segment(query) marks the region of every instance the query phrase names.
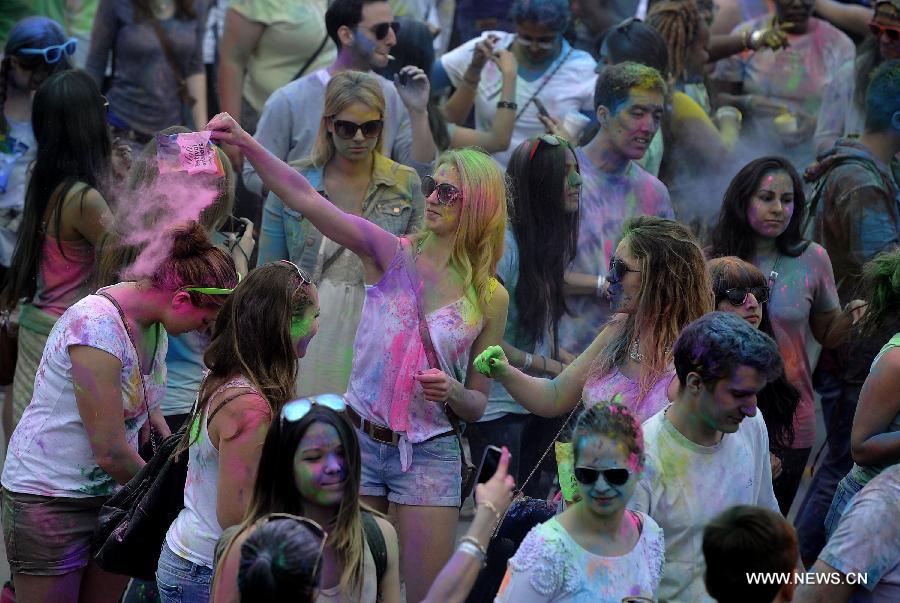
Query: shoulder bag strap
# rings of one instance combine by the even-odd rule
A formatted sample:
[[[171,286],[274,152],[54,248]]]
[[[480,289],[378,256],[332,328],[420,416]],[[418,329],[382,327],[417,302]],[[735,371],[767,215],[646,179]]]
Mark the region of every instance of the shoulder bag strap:
[[[296,80],[303,76],[311,65],[316,60],[323,50],[329,40],[329,36],[326,33],[326,35],[316,50],[303,65],[301,68],[292,79],[292,81]]]
[[[547,77],[543,81],[538,88],[522,106],[516,116],[516,121],[520,118],[527,108],[544,88],[568,59],[575,47],[570,47],[569,51],[566,54]]]
[[[151,15],[150,23],[154,30],[162,49],[167,62],[176,75],[179,81],[179,92],[182,101],[192,106],[196,101],[188,92],[185,74],[175,55],[169,39],[162,27],[161,23],[156,17]]]
[[[150,434],[151,444],[154,455],[158,448],[158,443],[154,436],[154,432],[150,423],[149,406],[149,402],[142,368],[140,363],[141,357],[137,347],[127,319],[120,305],[115,298],[104,291],[98,291],[96,294],[105,298],[113,304],[117,311],[122,322],[128,338],[134,351],[137,362],[137,369],[140,377],[142,393]],[[150,362],[156,362],[154,357]]]

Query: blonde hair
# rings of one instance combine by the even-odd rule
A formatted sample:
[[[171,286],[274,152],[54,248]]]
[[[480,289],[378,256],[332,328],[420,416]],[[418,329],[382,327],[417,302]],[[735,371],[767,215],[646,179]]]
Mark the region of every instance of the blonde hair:
[[[508,182],[505,174],[494,159],[484,151],[476,148],[465,148],[444,151],[435,163],[435,171],[442,166],[453,166],[458,173],[463,198],[459,221],[451,255],[451,262],[459,270],[466,296],[472,304],[483,312],[486,308],[497,282],[493,277],[503,252],[504,236],[507,219]],[[476,294],[472,298],[472,289]],[[416,236],[421,238],[425,233]]]
[[[322,168],[334,156],[335,146],[331,134],[328,129],[329,121],[351,104],[359,102],[380,113],[381,119],[385,118],[386,104],[382,87],[377,75],[354,71],[345,71],[332,76],[326,87],[324,106],[319,129],[313,149],[309,156],[296,163],[300,169],[309,167]],[[383,144],[383,130],[378,136],[375,152],[381,152]]]
[[[628,245],[630,253],[640,262],[640,294],[624,310],[627,318],[610,323],[612,334],[609,344],[599,353],[592,370],[604,376],[626,362],[632,347],[640,338],[645,355],[640,372],[640,397],[643,398],[666,372],[673,359],[674,344],[682,329],[695,320],[713,310],[713,295],[703,256],[697,240],[687,227],[675,221],[651,216],[641,216],[625,222],[622,239]]]

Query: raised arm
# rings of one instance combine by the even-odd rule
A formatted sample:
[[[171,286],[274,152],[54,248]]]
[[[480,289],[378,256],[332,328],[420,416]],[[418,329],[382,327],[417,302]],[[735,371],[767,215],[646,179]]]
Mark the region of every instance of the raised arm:
[[[507,106],[503,108],[499,107],[492,124],[491,130],[485,131],[459,126],[455,128],[450,143],[451,148],[457,148],[469,146],[478,146],[489,152],[506,151],[509,147],[517,113],[516,109]],[[497,64],[503,76],[500,101],[514,104],[516,99],[517,61],[514,54],[507,50],[503,49],[496,52],[496,56],[492,58]]]
[[[227,113],[220,113],[207,124],[206,129],[211,131],[214,140],[238,147],[244,156],[252,165],[265,186],[282,200],[288,206],[302,214],[325,236],[353,251],[365,262],[370,262],[382,270],[386,268],[396,253],[397,240],[395,236],[362,217],[345,213],[318,193],[301,174],[276,157],[242,129],[238,123]]]

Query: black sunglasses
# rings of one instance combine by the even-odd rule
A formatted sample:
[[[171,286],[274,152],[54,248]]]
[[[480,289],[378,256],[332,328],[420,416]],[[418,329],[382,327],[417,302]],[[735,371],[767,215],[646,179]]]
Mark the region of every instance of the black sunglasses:
[[[612,486],[623,486],[629,481],[631,473],[628,469],[622,468],[612,468],[603,470],[584,467],[576,467],[573,474],[579,483],[586,485],[595,484],[601,473],[605,481]]]
[[[746,301],[749,294],[752,294],[759,304],[767,302],[769,298],[770,290],[768,286],[757,286],[755,287],[739,287],[727,289],[724,293],[724,298],[728,300],[730,304],[736,307],[742,306]]]
[[[430,197],[437,189],[437,202],[441,205],[451,207],[457,202],[461,200],[463,196],[461,191],[453,185],[448,183],[437,184],[432,176],[424,176],[422,179],[422,191],[425,198]]]
[[[642,271],[629,268],[625,262],[614,255],[610,260],[609,266],[608,279],[609,282],[617,283],[629,272],[639,273]]]
[[[370,30],[379,41],[384,39],[388,34],[390,30],[394,31],[395,35],[400,31],[400,23],[395,21],[393,22],[385,22],[379,23],[373,26],[366,27],[366,29]]]
[[[335,134],[341,139],[348,140],[353,139],[356,135],[357,131],[362,130],[364,138],[377,138],[383,129],[383,120],[373,120],[358,124],[354,122],[343,120],[332,120]]]

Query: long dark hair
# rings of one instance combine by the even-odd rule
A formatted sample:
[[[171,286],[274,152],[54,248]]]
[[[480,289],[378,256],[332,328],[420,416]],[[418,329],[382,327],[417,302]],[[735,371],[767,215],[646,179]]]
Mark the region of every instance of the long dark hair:
[[[753,261],[756,250],[755,234],[747,219],[748,206],[762,179],[769,172],[781,170],[786,172],[791,179],[793,186],[794,211],[786,230],[774,240],[780,254],[796,258],[803,253],[810,243],[803,238],[801,230],[806,208],[806,201],[802,180],[794,167],[789,160],[778,156],[767,156],[753,160],[742,168],[732,180],[725,194],[717,222],[710,234],[710,257],[735,256],[747,261]]]
[[[524,141],[515,149],[510,159],[507,170],[513,201],[510,217],[510,226],[518,248],[518,281],[514,295],[518,314],[519,330],[530,345],[534,345],[550,332],[554,358],[558,356],[558,328],[561,317],[567,310],[563,289],[563,273],[575,256],[578,236],[579,212],[566,213],[564,192],[567,175],[567,151],[574,151],[569,143],[559,138],[561,144],[554,146],[540,142],[531,157],[531,150],[537,139],[532,138]]]
[[[61,225],[62,203],[70,189],[78,183],[88,184],[81,193],[81,204],[90,188],[101,189],[110,168],[111,148],[102,96],[92,78],[83,71],[71,70],[54,74],[43,83],[33,99],[32,125],[37,145],[37,154],[25,198],[23,217],[9,274],[0,302],[4,308],[12,308],[22,296],[28,301],[35,295],[37,274],[45,236],[50,232],[58,239]],[[54,207],[44,229],[44,218],[51,203]]]
[[[759,407],[763,414],[769,437],[770,446],[774,451],[782,452],[791,447],[795,436],[793,425],[793,418],[800,400],[800,392],[789,382],[782,370],[775,380],[768,383],[759,393],[757,397]],[[733,256],[727,256],[710,260],[707,265],[711,283],[715,297],[715,307],[726,298],[725,291],[735,287],[753,287],[768,285],[765,275],[752,263]],[[768,303],[761,303],[762,316],[758,329],[775,339],[768,311]]]
[[[34,16],[19,20],[9,31],[3,53],[3,58],[0,62],[0,134],[7,134],[8,126],[4,112],[8,82],[12,74],[11,61],[14,55],[21,66],[30,73],[29,83],[36,89],[49,75],[73,68],[68,56],[64,52],[56,63],[48,64],[42,55],[32,55],[20,54],[20,50],[28,48],[45,48],[66,43],[65,30],[55,21],[46,17]]]
[[[342,447],[347,473],[342,499],[328,537],[330,546],[340,554],[344,569],[341,584],[356,593],[362,582],[365,541],[361,521],[361,507],[358,493],[361,473],[361,454],[355,430],[345,417],[326,407],[313,404],[309,412],[298,421],[287,421],[278,416],[274,417],[262,449],[254,490],[244,522],[245,527],[252,525],[256,520],[268,513],[283,512],[298,515],[306,515],[303,499],[294,479],[295,471],[294,460],[299,444],[310,426],[317,422],[325,423],[335,428]]]

